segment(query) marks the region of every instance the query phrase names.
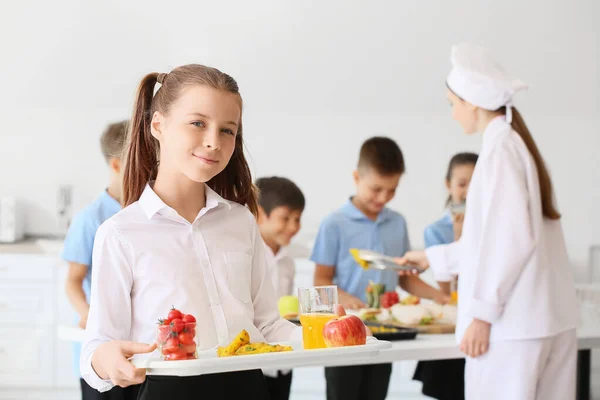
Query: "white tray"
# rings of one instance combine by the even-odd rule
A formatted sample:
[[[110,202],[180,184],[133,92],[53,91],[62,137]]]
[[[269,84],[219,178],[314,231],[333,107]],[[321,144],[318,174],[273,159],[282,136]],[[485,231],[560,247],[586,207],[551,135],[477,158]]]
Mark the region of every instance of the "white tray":
[[[301,344],[285,342],[279,343],[291,345],[295,351],[226,357],[219,358],[216,354],[216,349],[212,349],[198,352],[198,359],[194,360],[170,361],[163,361],[157,352],[145,357],[136,357],[130,361],[138,368],[146,368],[148,375],[183,376],[188,376],[264,368],[269,369],[289,369],[297,367],[318,366],[335,366],[337,362],[355,359],[366,359],[378,356],[380,350],[392,348],[392,343],[369,338],[366,345],[310,350],[304,350]]]

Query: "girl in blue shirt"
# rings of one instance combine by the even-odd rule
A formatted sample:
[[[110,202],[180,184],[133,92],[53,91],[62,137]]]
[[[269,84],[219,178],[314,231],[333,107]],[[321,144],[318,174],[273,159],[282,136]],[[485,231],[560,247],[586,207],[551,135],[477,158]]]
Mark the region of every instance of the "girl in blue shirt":
[[[451,243],[459,239],[462,232],[462,223],[464,215],[464,208],[468,187],[479,155],[472,153],[459,153],[453,156],[449,164],[446,176],[446,185],[449,194],[446,204],[446,211],[441,218],[427,227],[424,232],[424,239],[426,248],[436,245]],[[441,400],[464,400],[464,359],[424,361],[418,363],[413,379],[423,382],[422,392],[426,395]],[[439,282],[440,287],[446,294],[450,294],[450,282]]]

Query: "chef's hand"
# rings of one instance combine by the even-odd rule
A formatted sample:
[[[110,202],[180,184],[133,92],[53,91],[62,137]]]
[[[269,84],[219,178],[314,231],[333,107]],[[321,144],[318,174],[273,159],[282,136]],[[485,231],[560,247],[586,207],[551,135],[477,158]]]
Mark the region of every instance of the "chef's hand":
[[[424,251],[407,251],[403,257],[395,258],[395,262],[401,265],[415,265],[423,269],[429,268],[429,262]],[[398,273],[401,275],[406,275],[406,272],[409,274],[414,273],[410,271],[401,271]]]
[[[465,214],[461,213],[459,214],[455,214],[453,217],[453,224],[454,240],[457,241],[459,240],[462,234],[463,225],[464,219],[464,215]]]
[[[137,368],[127,359],[136,354],[149,353],[155,350],[157,347],[156,343],[150,344],[146,344],[127,341],[113,340],[102,344],[97,348],[92,357],[92,366],[97,375],[102,379],[110,379],[113,384],[121,387],[125,387],[143,383],[146,376],[146,369],[142,368]]]
[[[366,305],[358,298],[349,294],[345,293],[339,293],[339,303],[346,309],[353,309],[351,310],[357,309],[366,308]]]
[[[485,354],[489,348],[489,340],[491,325],[490,323],[478,319],[474,319],[467,329],[460,344],[460,350],[470,357],[474,358]]]
[[[346,313],[344,308],[342,305],[338,305],[336,309],[336,315],[338,316],[342,316],[346,315]],[[372,336],[373,336],[372,332],[369,327],[365,325],[367,337]]]

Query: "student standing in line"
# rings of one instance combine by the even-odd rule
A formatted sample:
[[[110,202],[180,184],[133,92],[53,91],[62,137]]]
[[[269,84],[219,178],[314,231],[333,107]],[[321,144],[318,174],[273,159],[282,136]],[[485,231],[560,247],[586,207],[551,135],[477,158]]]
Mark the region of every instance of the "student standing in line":
[[[426,248],[438,245],[452,243],[460,239],[464,217],[464,210],[459,210],[465,205],[468,189],[478,157],[475,153],[458,153],[452,157],[447,170],[445,182],[448,190],[448,197],[446,203],[446,211],[441,218],[427,227],[424,232],[424,242]],[[451,359],[445,360],[419,361],[413,379],[423,382],[422,390],[423,394],[441,400],[464,400],[464,369],[465,363],[464,359]],[[451,295],[451,287],[450,282],[438,282],[442,290],[447,294]]]

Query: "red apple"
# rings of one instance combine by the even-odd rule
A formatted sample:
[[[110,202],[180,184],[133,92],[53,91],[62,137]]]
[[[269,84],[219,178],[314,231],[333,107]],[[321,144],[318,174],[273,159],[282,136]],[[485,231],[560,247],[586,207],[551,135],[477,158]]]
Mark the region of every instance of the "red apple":
[[[366,330],[365,326],[360,318],[354,315],[345,315],[331,320],[326,323],[323,330],[324,341],[327,347],[338,347],[358,345],[364,345],[366,342]]]

